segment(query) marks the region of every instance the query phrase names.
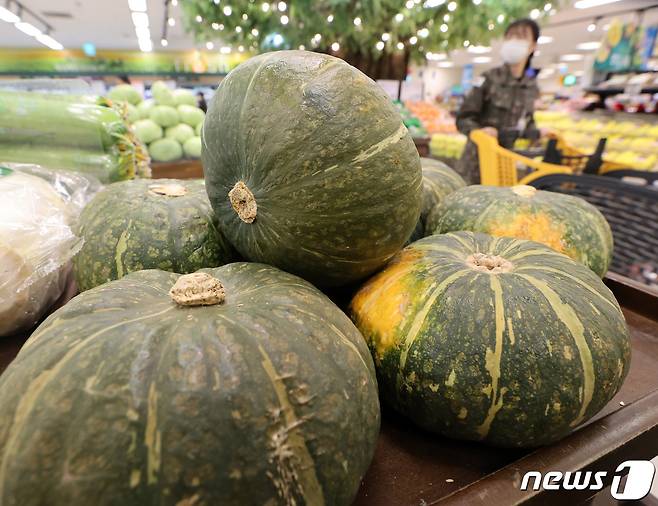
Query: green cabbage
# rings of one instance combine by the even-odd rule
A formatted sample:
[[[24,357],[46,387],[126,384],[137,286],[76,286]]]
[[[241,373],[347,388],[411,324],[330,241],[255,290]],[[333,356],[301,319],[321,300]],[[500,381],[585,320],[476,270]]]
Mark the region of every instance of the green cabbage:
[[[149,114],[149,118],[159,125],[163,127],[168,127],[173,126],[180,123],[179,115],[176,109],[172,107],[168,106],[163,106],[159,105],[152,108]]]
[[[149,154],[154,161],[161,162],[169,162],[182,158],[183,152],[180,143],[173,139],[169,138],[165,138],[153,142],[149,147]]]
[[[186,124],[183,123],[167,128],[165,133],[165,137],[174,139],[183,144],[190,138],[195,136],[194,129]]]
[[[181,121],[193,127],[195,127],[205,119],[205,114],[202,110],[197,107],[186,105],[179,105],[178,110]]]
[[[140,119],[148,119],[151,109],[156,105],[154,99],[148,99],[141,102],[137,107],[138,114]]]
[[[151,89],[153,97],[158,105],[176,106],[176,102],[173,91],[162,81],[157,81],[152,85]]]
[[[111,100],[128,102],[134,105],[139,104],[142,100],[142,96],[138,90],[128,84],[122,84],[118,85],[111,89],[108,95]]]
[[[185,154],[188,158],[201,158],[201,138],[197,136],[198,137],[191,137],[185,142],[183,147]]]
[[[197,107],[197,99],[191,91],[184,89],[175,89],[173,93],[176,105],[183,105],[183,104]]]
[[[148,144],[163,137],[163,128],[150,119],[138,120],[134,125],[134,131],[139,140],[146,144]]]

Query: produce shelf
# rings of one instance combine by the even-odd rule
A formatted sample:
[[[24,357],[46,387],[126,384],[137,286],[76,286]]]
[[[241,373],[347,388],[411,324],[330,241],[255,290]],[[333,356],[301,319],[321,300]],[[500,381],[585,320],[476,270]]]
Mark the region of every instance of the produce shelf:
[[[616,467],[625,460],[650,459],[656,456],[658,445],[658,320],[658,293],[626,278],[610,273],[605,281],[619,301],[630,329],[632,348],[632,356],[629,374],[621,390],[595,418],[579,430],[557,444],[535,450],[507,450],[442,438],[422,431],[389,410],[384,411],[380,438],[373,463],[363,481],[355,506],[444,505],[470,505],[555,504],[562,500],[567,504],[577,504],[589,500],[596,492],[588,491],[519,491],[520,479],[526,471],[607,471],[606,487],[610,485]],[[0,339],[0,373],[8,366],[29,334]],[[65,296],[59,302],[59,306],[75,293],[75,286],[71,283]],[[610,499],[610,493],[604,489],[601,493]]]
[[[163,178],[186,179],[203,178],[203,168],[200,160],[181,160],[176,162],[164,163],[157,162],[151,164],[152,172],[152,176],[154,179]]]

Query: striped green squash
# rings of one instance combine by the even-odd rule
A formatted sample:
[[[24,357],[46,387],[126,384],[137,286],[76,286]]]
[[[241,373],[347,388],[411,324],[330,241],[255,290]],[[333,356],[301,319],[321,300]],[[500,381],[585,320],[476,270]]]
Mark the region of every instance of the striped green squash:
[[[338,286],[362,279],[382,267],[403,246],[414,230],[420,211],[422,178],[419,157],[413,141],[389,97],[376,83],[340,59],[308,51],[280,51],[259,55],[241,64],[222,81],[209,107],[202,131],[202,157],[209,198],[227,238],[245,258],[277,266],[322,286]]]
[[[462,230],[481,232],[495,236],[513,237],[540,242],[586,265],[601,277],[605,275],[612,259],[613,239],[610,227],[603,215],[592,205],[580,198],[563,194],[538,190],[530,186],[498,187],[475,185],[456,191],[430,213],[427,223],[428,232],[437,234]]]
[[[221,232],[207,197],[203,180],[183,180],[161,179],[157,180],[133,180],[110,185],[90,202],[81,215],[77,231],[84,240],[84,245],[74,260],[74,272],[79,289],[83,291],[139,270],[156,268],[172,272],[189,273],[204,267],[215,267],[235,260],[236,253]]]
[[[613,295],[590,269],[537,242],[466,232],[425,237],[404,249],[385,269],[366,284],[353,299],[351,309],[354,321],[368,342],[375,359],[382,399],[424,428],[454,438],[483,441],[502,447],[530,447],[555,442],[599,412],[621,387],[630,363],[630,340],[624,318]]]
[[[263,264],[237,263],[184,276],[155,270],[137,272],[83,293],[50,316],[35,332],[0,379],[0,503],[7,506],[134,505],[228,505],[267,504],[350,505],[372,457],[379,430],[379,407],[373,363],[363,338],[348,318],[310,283]]]
[[[441,161],[429,158],[421,158],[422,176],[423,184],[421,213],[415,229],[409,241],[412,242],[430,234],[426,232],[426,226],[427,218],[433,208],[439,204],[446,196],[461,188],[465,187],[466,183],[457,172]]]

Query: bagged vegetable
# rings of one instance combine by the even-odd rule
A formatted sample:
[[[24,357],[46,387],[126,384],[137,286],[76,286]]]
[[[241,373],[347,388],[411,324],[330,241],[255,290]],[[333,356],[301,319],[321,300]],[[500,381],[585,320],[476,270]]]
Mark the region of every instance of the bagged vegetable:
[[[182,158],[183,150],[179,142],[170,138],[164,138],[166,139],[161,139],[154,142],[149,146],[149,154],[153,160],[161,162],[169,162]]]
[[[162,127],[168,127],[176,125],[180,122],[179,115],[176,109],[170,106],[166,106],[158,105],[153,108],[150,112],[149,118]]]
[[[195,136],[194,128],[186,124],[182,123],[171,127],[167,128],[165,133],[165,137],[170,138],[177,140],[180,144],[184,144],[187,140]]]
[[[194,127],[203,122],[205,118],[205,114],[202,110],[197,107],[186,105],[179,105],[178,108],[178,113],[180,117],[180,121]]]
[[[193,93],[186,89],[177,89],[173,91],[173,95],[175,100],[176,106],[184,104],[197,107],[197,100]]]
[[[79,211],[75,206],[63,199],[49,183],[39,177],[6,167],[0,166],[0,266],[0,337],[33,327],[48,309],[64,292],[69,271],[69,262],[81,247],[82,241],[73,234],[71,226]]]
[[[184,151],[186,157],[191,158],[201,158],[201,137],[192,137],[185,142],[183,147]]]

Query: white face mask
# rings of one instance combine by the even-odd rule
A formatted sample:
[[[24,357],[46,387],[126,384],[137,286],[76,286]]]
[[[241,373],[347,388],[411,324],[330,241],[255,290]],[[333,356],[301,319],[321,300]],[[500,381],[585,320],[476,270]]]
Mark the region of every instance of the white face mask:
[[[500,54],[504,62],[512,65],[520,63],[528,56],[529,48],[529,42],[521,39],[508,39],[503,42],[500,50]]]

